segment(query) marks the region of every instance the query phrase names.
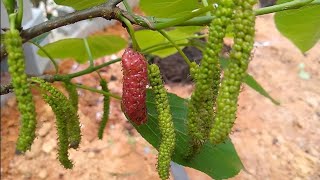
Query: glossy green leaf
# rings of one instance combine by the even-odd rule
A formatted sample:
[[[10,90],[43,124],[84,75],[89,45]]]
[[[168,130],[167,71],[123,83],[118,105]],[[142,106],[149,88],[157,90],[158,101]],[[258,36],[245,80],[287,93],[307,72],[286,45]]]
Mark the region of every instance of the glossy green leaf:
[[[275,21],[277,28],[283,35],[289,39],[303,52],[305,52],[312,48],[315,44],[320,38],[320,5],[314,5],[312,6],[304,7],[302,8],[278,12],[275,15]],[[283,3],[291,0],[281,0],[277,3]]]
[[[106,2],[106,0],[54,0],[56,4],[60,5],[69,6],[77,10],[79,10],[89,8]]]
[[[194,0],[140,0],[140,7],[146,14],[150,16],[163,17],[167,18],[170,17],[175,17],[182,16],[186,14],[199,7],[199,5],[198,1]]]
[[[258,93],[272,101],[274,104],[279,105],[280,105],[280,102],[271,97],[263,87],[249,74],[247,72],[246,75],[243,80],[244,84],[245,83],[254,90],[258,92]],[[224,70],[228,65],[228,60],[224,58],[221,58],[220,61],[221,66]]]
[[[158,32],[156,31],[146,30],[143,30],[135,32],[136,39],[138,42],[139,46],[143,49],[154,47],[160,44],[169,43],[170,45],[169,41]],[[191,26],[189,27],[179,27],[172,29],[174,30],[167,31],[168,35],[177,43],[188,43],[188,38],[193,37],[195,32],[199,32],[201,29],[201,27],[197,27]],[[164,48],[164,49],[153,52],[150,54],[156,55],[162,58],[166,57],[173,54],[177,52],[177,51],[174,47],[170,47],[168,48]],[[182,49],[185,46],[181,46]]]
[[[172,113],[175,128],[176,136],[176,147],[173,156],[173,161],[181,165],[193,168],[203,172],[215,179],[224,179],[232,177],[239,173],[243,166],[231,141],[229,139],[224,143],[215,146],[207,142],[203,147],[199,154],[195,155],[193,159],[187,162],[184,158],[188,150],[188,146],[189,138],[187,135],[186,123],[186,119],[188,111],[187,106],[187,100],[181,98],[173,94],[168,93],[169,102]],[[153,146],[157,149],[159,146],[161,136],[158,124],[157,118],[157,114],[154,100],[154,96],[151,90],[147,90],[147,100],[148,120],[146,124],[136,127],[137,131]]]
[[[87,53],[85,47],[83,39],[79,38],[71,38],[69,39],[65,39],[48,44],[42,47],[54,58],[62,59],[65,58],[74,58],[77,62],[81,63],[85,63],[89,58]],[[91,36],[87,38],[89,46],[91,50],[93,58],[95,59],[103,56],[112,54],[117,52],[122,49],[126,47],[126,40],[118,36],[108,35],[94,35],[96,36]],[[38,55],[45,57],[46,55],[42,51],[38,51]]]

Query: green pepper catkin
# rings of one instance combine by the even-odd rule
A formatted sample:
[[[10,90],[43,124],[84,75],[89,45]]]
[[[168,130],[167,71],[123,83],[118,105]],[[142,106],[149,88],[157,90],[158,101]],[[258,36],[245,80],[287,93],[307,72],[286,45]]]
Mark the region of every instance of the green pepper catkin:
[[[159,128],[161,132],[161,141],[159,149],[158,160],[158,166],[157,164],[158,173],[161,179],[169,179],[169,172],[171,157],[173,153],[175,146],[176,137],[173,122],[169,104],[166,90],[164,87],[163,82],[161,78],[160,71],[157,65],[153,64],[148,66],[148,71],[149,81],[155,96],[155,100],[158,116]]]
[[[98,134],[98,138],[101,139],[103,138],[103,133],[109,118],[110,108],[109,110],[110,104],[110,96],[106,95],[104,95],[103,113],[102,119],[100,123]],[[108,85],[107,87],[107,82],[103,79],[100,80],[100,85],[103,91],[105,92],[109,92]]]
[[[64,82],[65,89],[67,90],[69,97],[69,99],[71,102],[77,113],[78,109],[79,96],[75,85],[74,85],[69,81],[65,81],[67,82]]]
[[[67,128],[69,143],[70,147],[75,149],[78,148],[79,144],[81,140],[81,134],[79,118],[75,109],[71,102],[64,94],[54,87],[49,83],[39,78],[31,78],[35,81],[39,83],[41,89],[45,90],[46,91],[51,94],[54,98],[59,99],[61,107],[62,105],[66,111],[66,112],[63,117],[65,118],[65,122],[67,123]]]
[[[188,159],[198,152],[204,143],[208,138],[210,130],[212,126],[215,114],[214,109],[216,99],[220,83],[220,69],[219,58],[223,45],[223,39],[225,36],[227,27],[230,23],[232,14],[232,9],[234,5],[232,0],[219,0],[217,3],[217,8],[212,12],[215,17],[209,27],[209,37],[200,67],[192,64],[191,73],[195,81],[195,88],[188,106],[188,133],[191,138],[191,143],[190,151],[187,155],[187,159]]]
[[[232,22],[234,30],[234,44],[230,53],[230,61],[228,66],[224,72],[224,77],[220,87],[217,99],[217,112],[214,123],[213,127],[210,133],[210,141],[214,144],[218,144],[224,141],[228,136],[231,131],[233,125],[236,117],[237,105],[238,98],[240,90],[241,82],[245,76],[252,50],[254,41],[254,34],[255,16],[253,12],[252,7],[256,2],[253,0],[247,0],[241,1],[233,0],[236,6]]]
[[[18,104],[18,108],[21,115],[21,126],[17,143],[17,148],[16,146],[17,151],[21,152],[25,152],[30,149],[32,144],[35,137],[36,121],[36,117],[35,106],[33,101],[32,94],[30,89],[30,85],[27,79],[27,75],[25,73],[25,64],[21,38],[18,30],[12,29],[6,32],[4,40],[5,47],[8,53],[8,60],[9,72],[11,76],[15,94],[17,98]]]
[[[61,164],[67,169],[72,169],[73,165],[72,161],[69,159],[68,154],[68,150],[69,144],[66,117],[66,113],[69,113],[67,108],[63,105],[67,102],[61,102],[61,99],[50,96],[46,94],[42,94],[43,98],[51,107],[56,117],[56,124],[58,136],[58,158]]]

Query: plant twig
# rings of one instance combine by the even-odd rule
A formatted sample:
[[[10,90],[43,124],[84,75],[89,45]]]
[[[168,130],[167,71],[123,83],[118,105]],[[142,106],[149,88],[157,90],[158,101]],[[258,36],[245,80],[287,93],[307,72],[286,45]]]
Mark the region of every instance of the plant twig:
[[[92,53],[88,43],[87,38],[83,38],[84,43],[87,54],[89,59],[90,67],[93,67],[94,65]]]
[[[289,1],[289,2],[276,5],[262,8],[255,10],[255,15],[260,15],[272,13],[276,12],[283,11],[291,9],[297,9],[310,3],[315,0],[292,0],[294,1]]]
[[[47,51],[41,46],[35,42],[31,41],[27,41],[30,43],[31,43],[39,48],[49,59],[54,66],[55,69],[55,73],[58,74],[59,72],[59,67],[57,63]]]
[[[184,17],[180,18],[161,18],[147,17],[135,15],[122,10],[115,6],[123,0],[109,0],[108,2],[91,8],[82,10],[49,20],[33,27],[21,31],[21,35],[23,39],[23,43],[42,34],[63,26],[75,23],[80,21],[97,17],[102,17],[108,20],[115,19],[119,20],[120,15],[124,16],[131,21],[131,23],[139,25],[146,28],[153,29],[160,29],[165,28],[171,26],[200,26],[209,24],[214,17],[210,16],[195,17],[191,19],[189,16]],[[320,5],[320,0],[295,0],[285,3],[281,4],[263,8],[255,10],[256,16],[260,15],[293,9],[297,9],[301,7],[306,6]],[[7,54],[4,47],[1,47],[1,62]],[[213,6],[208,6],[208,8]]]
[[[211,4],[211,5],[201,8],[193,10],[193,11],[182,17],[176,18],[171,20],[164,23],[158,23],[154,25],[155,29],[163,29],[169,27],[174,26],[181,23],[193,18],[202,14],[209,11],[213,10],[215,7],[215,6]]]
[[[67,79],[71,79],[77,77],[87,74],[88,74],[95,71],[107,66],[108,66],[114,63],[121,61],[120,57],[119,59],[118,57],[117,59],[109,61],[100,65],[92,67],[90,67],[86,69],[75,73],[63,75],[55,75],[54,77],[55,81],[63,81]]]
[[[158,30],[158,32],[160,32],[168,41],[172,43],[172,44],[177,50],[178,51],[185,61],[190,67],[191,63],[189,59],[181,49],[171,38],[166,32],[162,30]]]
[[[137,42],[135,37],[135,33],[132,25],[130,21],[123,16],[120,16],[121,21],[125,24],[127,28],[126,28],[131,38],[133,47],[134,50],[139,51],[141,50]]]
[[[49,20],[27,29],[21,31],[21,37],[23,38],[23,42],[26,42],[44,33],[63,26],[75,23],[80,21],[97,17],[102,17],[108,20],[115,19],[117,19],[118,14],[121,13],[121,9],[117,7],[114,7],[122,0],[109,0],[108,2],[91,8],[78,11],[59,17]],[[2,47],[1,50],[1,62],[7,54],[4,47]]]
[[[133,14],[133,13],[132,9],[127,1],[128,0],[123,0],[123,3],[125,7],[128,12],[128,13]]]
[[[14,87],[13,89],[12,83],[8,83],[10,84],[2,85],[1,86],[0,95],[2,95],[14,92]],[[36,76],[48,82],[54,82],[55,80],[54,81],[54,76],[52,75],[43,75],[39,76]]]
[[[18,11],[16,21],[16,27],[17,29],[21,29],[22,25],[23,13],[23,0],[18,0]]]
[[[79,88],[91,91],[92,92],[100,93],[101,94],[112,97],[116,99],[121,100],[121,97],[117,95],[104,91],[100,90],[90,87],[80,84],[73,84],[78,88]]]

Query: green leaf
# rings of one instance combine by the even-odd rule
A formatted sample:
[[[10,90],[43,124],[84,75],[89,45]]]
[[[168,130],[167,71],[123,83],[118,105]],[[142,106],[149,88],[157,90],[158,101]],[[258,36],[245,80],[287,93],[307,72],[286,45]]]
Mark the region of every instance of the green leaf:
[[[292,41],[302,52],[305,52],[312,48],[315,44],[320,38],[320,5],[315,5],[311,6],[303,7],[302,8],[284,11],[282,12],[277,12],[274,16],[277,29],[286,37]],[[291,1],[289,0],[282,0],[277,3],[279,4]]]
[[[247,73],[243,80],[244,84],[245,83],[254,90],[258,92],[258,93],[272,101],[274,104],[279,105],[280,105],[280,102],[271,97],[267,92],[253,77]],[[225,69],[228,65],[228,60],[224,58],[220,58],[220,63],[222,68]]]
[[[152,46],[154,46],[165,43],[169,43],[169,41],[158,32],[156,31],[146,30],[142,30],[140,31],[136,31],[135,34],[136,39],[138,42],[139,46],[143,49],[148,48]],[[177,43],[187,43],[189,38],[193,36],[195,32],[199,32],[201,29],[201,27],[189,26],[191,27],[177,27],[172,30],[168,31],[167,32],[170,37]],[[162,58],[166,57],[173,54],[177,52],[177,50],[173,47],[169,47],[171,48],[167,48],[160,50],[156,51],[150,54],[156,55]]]
[[[67,58],[74,58],[77,62],[81,63],[85,63],[89,58],[87,53],[85,47],[83,39],[79,38],[71,38],[69,39],[65,39],[50,43],[42,47],[54,58],[62,59]],[[118,36],[108,35],[94,35],[96,36],[91,36],[87,38],[93,57],[93,60],[103,56],[112,54],[117,52],[122,49],[126,46],[126,40]],[[37,51],[40,56],[46,57],[46,55],[41,51]]]
[[[56,4],[60,5],[69,6],[77,10],[79,10],[89,8],[106,2],[106,0],[54,0]]]
[[[175,17],[182,16],[186,14],[199,7],[199,5],[198,1],[194,0],[140,0],[140,7],[147,15],[152,16],[169,18],[170,17]]]
[[[274,104],[279,105],[280,105],[280,102],[271,97],[261,85],[249,74],[246,74],[245,78],[244,76],[243,82],[247,84],[250,87],[265,97],[271,100]]]
[[[175,162],[181,165],[193,168],[203,172],[215,179],[224,179],[232,177],[239,173],[243,166],[231,141],[229,139],[224,143],[215,146],[207,142],[203,147],[199,154],[195,155],[194,159],[190,161],[186,161],[183,157],[187,154],[188,148],[189,137],[187,136],[186,121],[188,111],[187,106],[187,100],[181,98],[173,94],[169,93],[168,94],[169,101],[173,117],[176,135],[176,147],[172,159]],[[158,124],[156,108],[155,105],[153,92],[149,89],[147,92],[147,100],[148,120],[146,124],[135,127],[140,134],[153,146],[157,149],[159,146],[161,136]]]

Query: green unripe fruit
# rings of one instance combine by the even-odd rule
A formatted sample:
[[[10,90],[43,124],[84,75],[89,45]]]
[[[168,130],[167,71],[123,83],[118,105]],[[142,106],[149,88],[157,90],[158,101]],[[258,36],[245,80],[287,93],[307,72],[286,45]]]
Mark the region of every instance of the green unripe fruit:
[[[61,115],[58,115],[62,117],[66,123],[67,127],[68,137],[69,146],[74,149],[78,148],[79,145],[81,140],[81,134],[79,118],[75,109],[71,102],[64,94],[54,87],[49,83],[39,78],[32,78],[33,81],[38,83],[41,89],[51,94],[52,97],[56,99],[59,106],[63,107],[64,114],[63,112],[62,114],[60,110]],[[55,115],[58,116],[57,114]]]
[[[148,75],[151,86],[154,93],[156,106],[158,114],[158,120],[159,128],[161,132],[161,142],[159,148],[158,161],[157,168],[160,178],[164,180],[169,178],[169,172],[171,157],[175,147],[175,142],[176,140],[174,127],[171,112],[168,99],[166,90],[162,82],[160,71],[158,66],[154,64],[148,66]]]
[[[36,121],[36,116],[35,107],[30,89],[30,85],[27,80],[27,77],[24,71],[25,69],[25,64],[21,38],[18,30],[12,29],[6,32],[4,37],[4,41],[5,47],[8,53],[8,58],[9,72],[11,76],[12,80],[12,84],[15,92],[18,104],[18,108],[21,115],[21,125],[16,149],[21,152],[24,152],[30,149],[32,144],[35,137]]]
[[[64,81],[65,89],[67,90],[69,97],[69,101],[70,99],[71,103],[75,109],[77,113],[78,109],[79,96],[75,85],[74,86],[71,82],[67,81],[65,83]]]
[[[69,160],[68,153],[69,142],[68,138],[68,134],[66,118],[65,119],[64,113],[68,113],[66,107],[62,105],[60,99],[53,97],[55,96],[50,96],[46,94],[42,94],[43,98],[51,107],[56,117],[56,124],[58,136],[58,158],[61,164],[67,169],[71,169],[73,166],[73,164],[71,160]]]
[[[214,144],[218,144],[224,141],[228,136],[233,126],[236,117],[237,103],[238,98],[240,90],[241,83],[246,73],[248,67],[251,50],[252,50],[254,41],[254,22],[255,20],[252,8],[252,2],[242,1],[238,1],[234,0],[238,7],[236,7],[233,19],[235,39],[233,47],[230,53],[230,62],[224,73],[224,77],[220,87],[217,99],[216,115],[213,127],[210,132],[210,141]]]
[[[110,109],[109,111],[110,103],[110,96],[106,95],[104,95],[103,113],[102,119],[100,123],[98,134],[99,139],[102,139],[103,137],[103,132],[105,128],[109,118]],[[108,85],[107,87],[107,82],[103,79],[100,80],[100,85],[103,91],[105,92],[109,92]]]
[[[198,152],[204,143],[208,138],[211,127],[212,127],[215,113],[214,111],[215,101],[218,93],[218,89],[220,84],[220,67],[219,58],[223,45],[223,39],[225,36],[227,27],[229,26],[230,19],[232,15],[233,2],[229,0],[221,0],[217,2],[218,6],[215,11],[213,11],[215,18],[211,23],[209,29],[209,33],[208,42],[200,66],[196,72],[195,85],[195,89],[192,95],[188,105],[188,133],[191,138],[191,145],[189,153],[186,158],[189,159]],[[193,69],[195,67],[190,67]]]

